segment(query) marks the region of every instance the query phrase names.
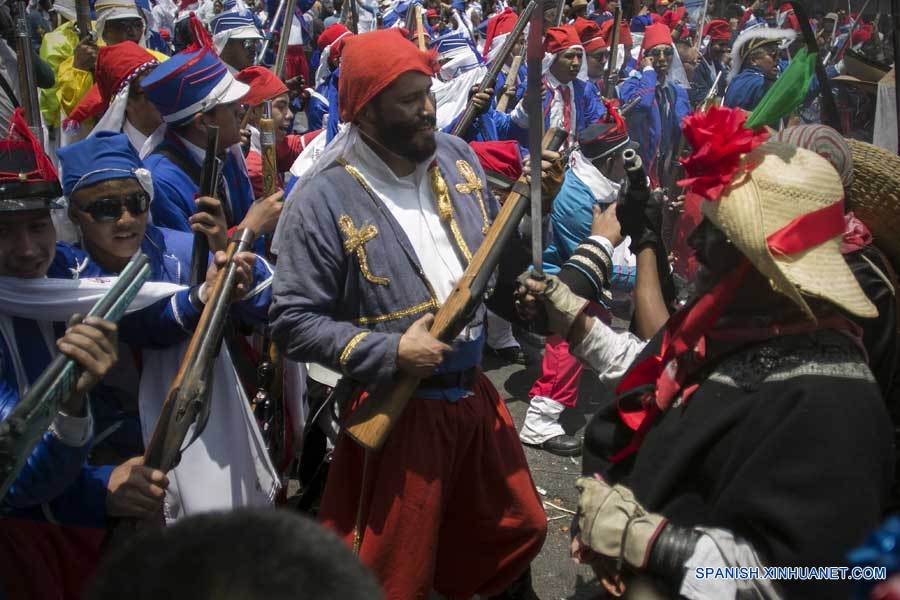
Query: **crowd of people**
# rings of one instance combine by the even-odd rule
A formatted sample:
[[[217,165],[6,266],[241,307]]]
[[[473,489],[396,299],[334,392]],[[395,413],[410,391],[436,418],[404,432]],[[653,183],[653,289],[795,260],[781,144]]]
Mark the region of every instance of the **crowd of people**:
[[[0,599],[223,598],[536,598],[530,566],[544,545],[548,522],[523,449],[583,459],[569,553],[592,568],[607,598],[900,598],[900,491],[895,446],[900,430],[900,322],[898,296],[900,181],[892,15],[835,5],[757,0],[750,6],[676,0],[494,0],[268,0],[42,0],[0,4],[0,472]],[[482,359],[525,365],[524,337],[542,341],[540,366],[520,428],[482,368]],[[876,580],[763,577],[768,567],[817,568],[845,565],[886,568]],[[582,379],[593,378],[608,396],[580,436],[563,427],[560,416],[578,404]],[[150,266],[123,314],[96,313],[141,260]],[[47,379],[64,356],[75,377]]]

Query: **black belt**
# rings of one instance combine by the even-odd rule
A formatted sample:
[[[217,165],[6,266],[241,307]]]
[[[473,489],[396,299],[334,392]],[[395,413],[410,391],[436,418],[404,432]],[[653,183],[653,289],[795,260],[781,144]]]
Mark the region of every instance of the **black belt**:
[[[451,373],[437,374],[422,380],[418,386],[422,389],[444,389],[453,388],[470,389],[474,386],[478,373],[478,369],[474,367],[466,370]]]

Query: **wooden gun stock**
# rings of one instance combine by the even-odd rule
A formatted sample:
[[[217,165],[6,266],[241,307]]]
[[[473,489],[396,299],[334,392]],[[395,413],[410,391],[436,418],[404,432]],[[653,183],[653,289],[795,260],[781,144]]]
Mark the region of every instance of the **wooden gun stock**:
[[[436,313],[430,332],[436,338],[449,344],[459,335],[482,300],[489,279],[497,265],[507,241],[515,234],[519,223],[530,206],[527,195],[528,185],[523,174],[506,198],[497,216],[461,278],[445,302]],[[365,449],[376,450],[382,446],[422,380],[413,376],[400,372],[390,384],[378,387],[350,417],[345,431]],[[565,131],[550,128],[544,135],[542,147],[556,151],[565,139]]]
[[[524,58],[524,46],[523,51],[514,57],[511,63],[507,78],[505,84],[503,92],[497,104],[496,110],[503,113],[507,112],[508,106],[512,99],[515,97],[518,83],[518,73]]]
[[[205,424],[209,409],[209,399],[213,364],[221,345],[226,320],[233,295],[236,278],[236,266],[233,261],[234,255],[248,250],[253,241],[254,235],[250,230],[238,230],[230,240],[227,252],[227,263],[219,272],[176,376],[172,383],[144,457],[146,466],[168,472],[178,463],[183,444],[191,424],[197,421],[194,436],[199,436]]]
[[[271,114],[271,101],[267,100],[264,104],[262,117],[259,121],[260,143],[263,172],[263,196],[267,197],[276,192],[278,187],[277,182],[277,166],[275,142],[275,126]]]

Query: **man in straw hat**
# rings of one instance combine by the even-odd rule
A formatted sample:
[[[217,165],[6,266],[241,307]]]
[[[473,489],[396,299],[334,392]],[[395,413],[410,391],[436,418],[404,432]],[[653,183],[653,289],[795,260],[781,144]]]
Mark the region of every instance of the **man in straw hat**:
[[[685,163],[689,193],[699,195],[704,220],[692,240],[705,271],[700,281],[705,291],[670,319],[648,343],[613,331],[582,311],[587,303],[551,277],[547,285],[531,280],[527,286],[543,300],[552,328],[569,339],[574,354],[601,372],[631,361],[617,385],[620,426],[606,450],[611,465],[599,478],[581,478],[576,551],[615,580],[620,573],[635,592],[645,575],[668,596],[715,598],[738,596],[844,598],[849,592],[839,581],[775,580],[762,574],[765,567],[797,567],[844,564],[844,553],[879,522],[893,474],[891,423],[858,341],[858,328],[845,315],[874,318],[877,313],[839,252],[844,226],[841,179],[827,160],[812,152],[766,139],[765,132],[746,130],[740,112],[714,108],[689,118],[685,131],[695,152]],[[759,577],[727,582],[698,567],[759,567]]]
[[[272,312],[273,339],[288,358],[322,364],[364,384],[388,383],[399,372],[423,379],[380,451],[367,453],[346,434],[338,439],[319,518],[347,542],[357,547],[361,560],[375,571],[390,599],[426,598],[432,588],[451,597],[500,594],[518,579],[524,595],[531,588],[527,568],[539,551],[546,533],[546,519],[510,415],[493,386],[478,368],[484,343],[483,306],[450,347],[429,334],[433,311],[445,301],[483,239],[497,208],[476,155],[461,139],[435,132],[436,113],[430,91],[437,64],[394,28],[352,36],[343,47],[339,92],[342,121],[350,124],[334,138],[312,169],[293,187],[275,237],[278,253]],[[360,386],[346,405],[351,412],[367,399]]]

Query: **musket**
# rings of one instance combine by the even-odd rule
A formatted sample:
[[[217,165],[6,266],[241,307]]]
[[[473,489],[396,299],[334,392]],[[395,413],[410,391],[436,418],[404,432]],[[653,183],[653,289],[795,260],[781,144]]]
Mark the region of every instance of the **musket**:
[[[82,40],[93,37],[91,13],[89,0],[75,0],[76,20],[76,24],[79,40]]]
[[[814,33],[810,25],[808,16],[802,3],[798,0],[789,0],[801,27],[801,31],[809,53],[816,55],[815,66],[815,74],[820,86],[820,90],[822,101],[823,122],[836,130],[840,131],[840,121],[835,103],[830,80],[826,73],[824,64],[818,55],[819,49]],[[866,0],[863,11],[867,5],[869,0]],[[852,32],[848,33],[848,41]]]
[[[260,145],[262,161],[263,183],[263,197],[267,197],[273,194],[277,191],[277,167],[275,141],[275,126],[271,114],[271,108],[272,104],[271,100],[266,100],[263,105],[263,113],[262,117],[259,121]]]
[[[255,64],[262,64],[263,59],[271,43],[271,35],[267,35],[259,52],[256,58]],[[278,22],[281,14],[285,6],[286,0],[280,0],[275,13],[271,18],[270,22],[270,30],[274,28],[274,24]]]
[[[354,34],[358,34],[358,11],[357,0],[349,0],[349,13],[350,21],[348,29]]]
[[[404,26],[407,32],[411,34],[413,31],[413,27],[415,23],[415,4],[411,2],[409,6],[408,6],[405,18],[405,24]]]
[[[293,23],[297,0],[286,0],[286,4],[284,20],[279,36],[279,42],[275,61],[272,68],[272,72],[276,77],[281,78]]]
[[[204,197],[216,197],[216,190],[219,172],[219,161],[217,154],[219,131],[218,126],[207,125],[207,137],[204,160],[201,171],[199,196]],[[210,248],[208,240],[202,232],[195,232],[193,242],[190,276],[190,280],[193,285],[201,285],[205,280],[208,267],[208,259]]]
[[[417,45],[420,51],[426,51],[427,49],[425,38],[425,33],[422,15],[422,8],[419,4],[414,5],[415,11],[415,17],[416,33]]]
[[[73,394],[82,370],[72,358],[59,353],[52,361],[0,425],[0,499],[4,497],[25,465],[33,450],[49,427],[61,404]],[[151,276],[149,260],[144,254],[138,253],[127,265],[115,282],[86,315],[100,318],[115,323],[120,320],[142,286]]]
[[[508,106],[512,99],[515,97],[517,88],[519,70],[524,59],[526,49],[524,45],[522,51],[514,57],[511,63],[501,96],[497,103],[496,110],[503,113],[507,112]]]
[[[622,16],[621,6],[617,6],[615,10],[613,27],[610,39],[610,52],[607,67],[603,79],[603,93],[609,97],[613,97],[609,92],[609,83],[613,70],[616,69],[618,45]]]
[[[562,24],[562,20],[564,16],[565,0],[559,0],[556,9],[554,20],[554,24],[558,27]]]
[[[520,221],[529,208],[529,186],[523,174],[515,184],[465,271],[446,300],[437,311],[429,333],[445,343],[451,343],[471,320],[478,306],[482,303],[489,279],[497,266],[507,243],[516,234]],[[355,441],[368,450],[377,450],[382,446],[420,383],[420,379],[412,375],[400,372],[389,385],[378,386],[367,400],[350,415],[346,431]],[[550,129],[544,137],[545,147],[554,151],[558,149],[566,135],[564,131]]]
[[[697,36],[695,48],[699,50],[702,42],[703,34],[704,23],[707,17],[708,5],[709,0],[704,0],[704,3],[700,19],[697,26]]]
[[[834,56],[835,59],[842,58],[852,41],[852,35],[861,20],[865,10],[868,6],[869,0],[866,0],[858,14],[857,18],[853,19],[840,49]],[[828,53],[822,61],[826,66],[832,63],[832,52],[830,48]],[[795,11],[796,12],[799,20],[799,14],[797,11],[795,5]],[[790,3],[794,6],[794,1]],[[802,28],[802,20],[801,22],[801,30]]]
[[[522,12],[518,15],[518,19],[512,31],[506,39],[498,55],[479,84],[477,90],[483,90],[492,88],[503,66],[513,49],[517,40],[524,30],[531,16],[535,11],[537,4],[537,0],[531,0]],[[471,99],[465,109],[451,133],[460,138],[467,131],[476,115],[476,109]]]
[[[701,110],[707,110],[712,104],[716,98],[718,94],[718,86],[722,76],[724,70],[720,70],[717,74],[712,86],[707,94],[704,98],[700,105]]]
[[[43,136],[37,87],[34,73],[33,54],[29,29],[26,17],[27,1],[20,0],[15,3],[16,8],[15,27],[18,59],[17,63],[19,78],[21,103],[25,110],[26,121],[36,140],[43,146]]]
[[[167,472],[178,464],[189,429],[194,425],[193,439],[199,438],[209,418],[214,362],[221,346],[237,279],[237,266],[233,260],[236,255],[249,249],[254,239],[254,233],[247,228],[235,232],[230,239],[227,251],[227,264],[217,272],[216,279],[176,376],[172,383],[144,455],[145,466]]]

